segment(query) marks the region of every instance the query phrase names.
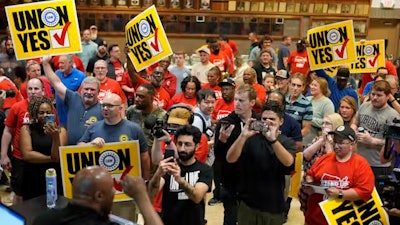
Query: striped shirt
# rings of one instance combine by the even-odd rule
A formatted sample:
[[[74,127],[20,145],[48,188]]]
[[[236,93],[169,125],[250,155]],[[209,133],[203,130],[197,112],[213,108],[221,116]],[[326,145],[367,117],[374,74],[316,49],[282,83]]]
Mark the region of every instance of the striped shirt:
[[[287,95],[285,100],[286,102],[285,110],[287,114],[294,118],[300,125],[302,128],[302,121],[307,121],[311,122],[312,121],[313,113],[312,105],[310,101],[303,95],[301,95],[292,103],[290,103],[290,95]]]

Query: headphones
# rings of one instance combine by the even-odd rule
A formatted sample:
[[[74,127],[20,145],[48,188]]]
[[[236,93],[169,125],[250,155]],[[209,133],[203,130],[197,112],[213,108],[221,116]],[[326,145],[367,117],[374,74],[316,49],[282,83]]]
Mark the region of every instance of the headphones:
[[[190,117],[188,119],[188,123],[191,124],[193,123],[194,119],[194,115],[192,107],[190,105],[179,103],[180,104],[175,104],[170,107],[167,112],[165,116],[165,121],[168,121],[170,113],[172,110],[180,108],[185,109],[190,112]]]

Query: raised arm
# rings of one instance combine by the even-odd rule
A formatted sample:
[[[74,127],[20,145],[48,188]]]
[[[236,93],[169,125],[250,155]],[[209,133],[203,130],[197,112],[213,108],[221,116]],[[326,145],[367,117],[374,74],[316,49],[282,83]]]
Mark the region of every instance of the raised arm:
[[[42,58],[42,63],[44,72],[51,85],[55,90],[57,94],[64,101],[67,89],[64,84],[63,84],[59,78],[54,72],[50,64],[51,56],[46,56]]]

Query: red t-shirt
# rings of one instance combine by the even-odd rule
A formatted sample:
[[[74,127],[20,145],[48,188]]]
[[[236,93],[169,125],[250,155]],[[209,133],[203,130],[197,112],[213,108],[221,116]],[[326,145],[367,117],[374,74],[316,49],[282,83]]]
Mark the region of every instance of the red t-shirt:
[[[230,61],[230,63],[233,63],[234,56],[233,51],[229,44],[225,44],[227,45],[221,45],[220,50],[224,52],[226,54]]]
[[[236,55],[238,51],[238,47],[235,41],[231,40],[229,40],[228,43],[232,50],[234,55]]]
[[[189,105],[193,107],[195,107],[197,102],[196,101],[196,97],[189,99],[184,96],[184,93],[180,93],[180,94],[174,96],[171,100],[169,108],[170,106],[177,104],[185,104]]]
[[[361,198],[362,200],[367,201],[370,197],[375,185],[375,178],[367,160],[354,152],[352,156],[347,162],[337,162],[335,153],[331,152],[320,157],[309,170],[308,175],[314,178],[314,182],[323,186],[335,187],[344,190],[353,188]],[[308,225],[321,225],[328,224],[323,214],[319,205],[319,202],[323,201],[323,194],[313,193],[308,200],[308,209],[305,216],[305,220]]]
[[[123,103],[126,103],[127,101],[125,94],[120,86],[120,84],[116,81],[107,77],[106,77],[104,82],[101,82],[100,85],[100,91],[98,96],[98,100],[101,101],[103,100],[106,95],[110,93],[114,93],[120,96],[122,100]]]
[[[120,83],[119,81],[120,86],[123,87],[121,86],[125,85],[130,88],[133,88],[133,85],[131,80],[129,76],[129,73],[126,71],[125,71],[122,76],[122,79]],[[134,98],[135,94],[131,92],[127,93],[128,92],[124,92],[126,93],[126,97],[130,98]]]
[[[83,72],[84,73],[85,73],[85,69],[82,61],[78,56],[74,55],[72,55],[74,62],[73,68],[74,67],[79,70]],[[59,57],[61,56],[54,56],[51,61],[57,71],[59,68]]]
[[[171,99],[168,92],[162,87],[158,88],[155,88],[156,92],[154,96],[154,104],[161,108],[165,110],[169,110],[167,109],[169,108]]]
[[[12,129],[13,143],[13,156],[19,159],[23,159],[19,148],[19,138],[21,127],[26,124],[29,124],[29,120],[28,107],[29,104],[27,99],[24,100],[19,102],[12,106],[7,117],[5,121],[5,126],[6,126]]]
[[[121,65],[120,61],[109,61],[113,64],[115,73],[115,79],[117,82],[121,82],[123,78],[124,70],[123,66]]]
[[[211,53],[209,57],[209,61],[220,69],[221,72],[228,72],[229,74],[233,73],[234,69],[233,63],[229,61],[228,56],[222,51],[220,51],[218,55]]]
[[[207,84],[204,84],[200,87],[203,89],[210,89],[214,90],[216,97],[217,100],[222,98],[221,87],[220,87],[217,85],[216,85],[212,87],[211,87],[209,83],[205,83]]]
[[[167,71],[164,76],[165,77],[162,86],[169,94],[171,98],[175,95],[176,91],[176,86],[177,80],[176,76],[168,71]]]
[[[234,101],[232,100],[231,102],[227,102],[223,99],[222,98],[218,100],[217,99],[215,106],[215,108],[212,115],[212,120],[219,120],[227,116],[233,111],[234,111],[235,106],[234,105]]]
[[[51,98],[53,98],[53,94],[52,92],[50,83],[46,77],[41,77],[38,79],[42,80],[43,84],[44,84],[44,88],[45,96]],[[21,85],[20,90],[20,92],[22,96],[26,99],[28,98],[27,93],[27,82],[25,82]]]
[[[256,83],[254,85],[253,83],[253,88],[254,88],[257,94],[257,99],[258,99],[263,103],[267,102],[266,101],[266,91],[264,86]],[[261,111],[261,107],[254,105],[253,109],[258,113],[262,112]]]
[[[290,64],[291,64],[291,69],[290,74],[293,75],[298,72],[302,74],[304,77],[306,76],[308,72],[310,67],[308,57],[307,51],[299,52],[296,50],[292,52],[288,58],[287,63]]]

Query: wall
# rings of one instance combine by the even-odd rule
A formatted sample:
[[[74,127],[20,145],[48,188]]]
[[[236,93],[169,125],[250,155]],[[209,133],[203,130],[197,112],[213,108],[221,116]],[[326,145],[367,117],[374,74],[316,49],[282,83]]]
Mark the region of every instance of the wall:
[[[389,44],[387,48],[386,54],[389,55],[393,54],[394,58],[400,56],[399,47],[399,20],[376,19],[371,19],[370,21],[368,34],[367,38],[368,40],[381,39],[387,39],[389,40]],[[393,24],[391,25],[387,24],[389,23]],[[386,23],[387,25],[383,24]]]

